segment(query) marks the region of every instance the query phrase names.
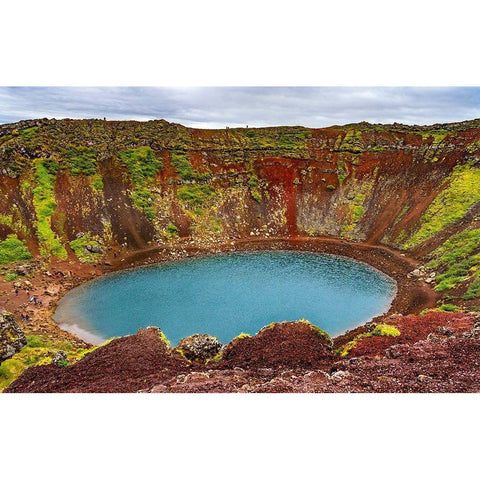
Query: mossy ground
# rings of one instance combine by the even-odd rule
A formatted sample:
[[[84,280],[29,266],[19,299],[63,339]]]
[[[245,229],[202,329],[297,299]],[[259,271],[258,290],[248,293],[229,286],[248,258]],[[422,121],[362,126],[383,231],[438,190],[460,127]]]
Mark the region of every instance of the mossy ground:
[[[0,264],[5,264],[19,261],[24,260],[28,260],[32,258],[31,254],[23,241],[19,240],[15,234],[9,234],[6,239],[0,242]],[[12,278],[6,280],[12,280]]]
[[[150,188],[155,177],[163,167],[163,163],[162,159],[156,157],[155,152],[149,147],[146,146],[133,149],[124,150],[119,152],[118,156],[120,160],[127,168],[134,186],[131,197],[135,207],[144,212],[145,216],[150,220],[155,219],[154,197]]]
[[[27,337],[27,345],[22,350],[0,364],[0,392],[4,389],[18,377],[21,375],[26,368],[34,366],[50,364],[58,351],[64,351],[67,357],[68,364],[72,364],[94,349],[79,348],[72,343],[64,340],[54,339],[44,336],[33,335]]]
[[[401,335],[401,333],[396,327],[386,324],[377,324],[374,329],[370,332],[364,333],[358,335],[351,341],[346,344],[341,348],[336,350],[335,354],[336,353],[342,357],[347,356],[354,347],[361,341],[366,338],[374,336],[383,336],[396,337]]]
[[[74,250],[75,254],[82,262],[89,263],[96,261],[101,255],[101,253],[93,252],[89,251],[87,247],[91,246],[94,247],[101,247],[100,242],[96,239],[88,232],[86,234],[70,242],[69,243],[70,247]]]
[[[480,169],[469,164],[455,167],[449,179],[447,187],[438,195],[430,205],[420,220],[420,227],[417,232],[406,241],[403,246],[404,249],[410,249],[422,243],[441,231],[454,222],[462,218],[470,207],[475,203],[480,201]]]
[[[451,237],[442,245],[435,250],[432,254],[432,260],[425,265],[430,268],[443,270],[443,272],[436,277],[437,283],[435,289],[441,292],[455,288],[460,284],[473,279],[464,297],[465,299],[480,298],[480,290],[477,286],[480,282],[480,229],[467,229]]]
[[[45,256],[54,256],[63,259],[67,257],[67,253],[61,241],[57,235],[52,229],[52,217],[55,211],[56,203],[54,193],[54,186],[55,178],[58,166],[55,162],[46,160],[38,160],[35,165],[35,179],[37,186],[33,190],[33,203],[37,219],[37,234],[41,252]]]

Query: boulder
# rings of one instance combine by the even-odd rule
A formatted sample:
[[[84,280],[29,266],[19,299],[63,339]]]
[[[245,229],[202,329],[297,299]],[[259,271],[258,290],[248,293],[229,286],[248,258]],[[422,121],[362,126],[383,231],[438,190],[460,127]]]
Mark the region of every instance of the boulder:
[[[181,340],[176,348],[189,360],[195,360],[204,361],[217,355],[220,351],[223,345],[219,342],[217,338],[206,334],[195,334]]]
[[[58,366],[63,366],[68,362],[66,353],[64,351],[60,350],[61,351],[58,351],[52,361],[52,363]]]
[[[0,363],[5,360],[11,357],[27,344],[27,341],[24,333],[16,323],[12,314],[4,311],[0,315]]]

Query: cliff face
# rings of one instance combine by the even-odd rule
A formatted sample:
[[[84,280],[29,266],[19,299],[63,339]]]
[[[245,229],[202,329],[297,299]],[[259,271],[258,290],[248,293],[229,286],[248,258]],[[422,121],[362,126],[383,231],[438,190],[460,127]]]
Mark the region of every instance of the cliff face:
[[[408,254],[423,260],[437,273],[436,288],[471,304],[478,303],[480,289],[480,120],[427,127],[359,124],[319,129],[284,127],[254,129],[196,130],[163,121],[137,122],[109,122],[98,120],[35,120],[0,126],[0,263],[16,260],[2,255],[2,242],[13,243],[21,259],[30,255],[87,262],[99,260],[107,250],[125,243],[130,250],[178,242],[187,237],[198,243],[225,242],[232,238],[263,236],[330,236],[405,249]]]

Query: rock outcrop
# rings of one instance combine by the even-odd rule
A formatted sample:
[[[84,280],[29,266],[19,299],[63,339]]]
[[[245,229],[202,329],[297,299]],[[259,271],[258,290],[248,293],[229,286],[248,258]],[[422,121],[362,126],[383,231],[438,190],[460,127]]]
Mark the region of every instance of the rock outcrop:
[[[195,334],[185,338],[180,341],[177,347],[177,351],[179,351],[189,360],[205,361],[206,360],[215,357],[220,351],[223,345],[219,342],[217,338],[206,334]]]
[[[0,313],[0,363],[5,360],[11,357],[27,344],[27,341],[24,333],[15,321],[12,314],[5,312]]]

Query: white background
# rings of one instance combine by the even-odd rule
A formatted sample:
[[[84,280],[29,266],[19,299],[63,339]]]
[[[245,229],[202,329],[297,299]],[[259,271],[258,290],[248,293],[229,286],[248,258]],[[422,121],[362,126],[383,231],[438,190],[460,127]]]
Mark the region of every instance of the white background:
[[[1,5],[0,85],[98,86],[263,85],[326,85],[478,86],[478,15],[474,1],[348,1],[323,3],[319,1],[179,1],[175,2],[119,1],[25,1]],[[478,395],[287,395],[0,395],[0,477],[5,478],[131,478],[285,478],[423,478],[476,478],[477,440],[479,428]]]

